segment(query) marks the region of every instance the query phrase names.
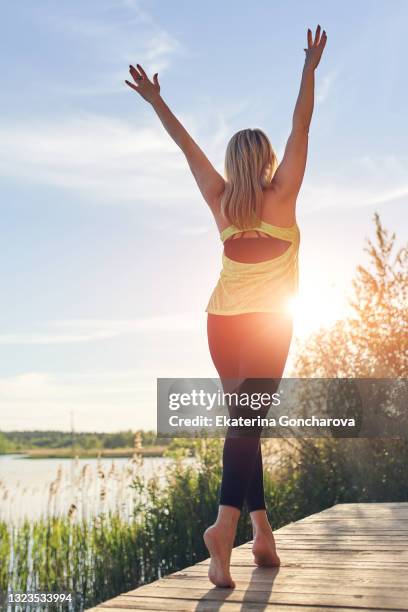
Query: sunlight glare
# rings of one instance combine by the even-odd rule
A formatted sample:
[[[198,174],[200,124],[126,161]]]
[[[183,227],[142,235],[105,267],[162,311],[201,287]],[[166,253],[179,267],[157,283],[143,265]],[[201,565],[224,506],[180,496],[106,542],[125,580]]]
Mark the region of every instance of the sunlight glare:
[[[302,336],[306,336],[322,328],[330,327],[336,320],[344,318],[346,311],[344,303],[334,295],[326,294],[314,291],[313,293],[299,293],[294,299],[293,297],[288,305],[288,309],[294,318],[294,328],[297,335]]]

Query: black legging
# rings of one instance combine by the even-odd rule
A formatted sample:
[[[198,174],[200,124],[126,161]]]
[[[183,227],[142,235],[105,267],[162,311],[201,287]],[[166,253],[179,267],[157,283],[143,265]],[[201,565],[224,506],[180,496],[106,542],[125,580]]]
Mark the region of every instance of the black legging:
[[[210,352],[225,392],[237,391],[242,392],[267,392],[271,394],[276,391],[284,369],[292,335],[292,318],[287,314],[250,313],[238,315],[208,315],[207,329]],[[220,498],[220,504],[235,507],[242,510],[245,501],[250,512],[265,508],[262,455],[260,440],[263,427],[253,427],[250,432],[237,427],[228,427],[223,452],[223,471]],[[230,416],[236,416],[240,413],[235,407],[229,407]],[[266,416],[268,408],[257,412],[261,417]]]

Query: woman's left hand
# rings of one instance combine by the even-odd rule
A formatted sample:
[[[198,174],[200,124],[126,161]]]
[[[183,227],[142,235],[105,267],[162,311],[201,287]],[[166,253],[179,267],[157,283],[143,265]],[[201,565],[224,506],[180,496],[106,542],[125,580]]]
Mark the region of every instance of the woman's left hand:
[[[129,67],[129,71],[135,83],[135,84],[125,80],[126,84],[137,92],[147,101],[151,103],[160,96],[160,85],[158,81],[158,73],[155,73],[153,77],[153,81],[150,80],[141,65],[137,64],[136,63],[137,69],[131,65]]]

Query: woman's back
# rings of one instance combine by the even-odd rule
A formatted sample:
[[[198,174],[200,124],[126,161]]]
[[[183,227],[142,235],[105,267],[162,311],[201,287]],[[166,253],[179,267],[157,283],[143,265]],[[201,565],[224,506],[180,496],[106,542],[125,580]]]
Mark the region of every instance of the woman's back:
[[[294,203],[289,205],[282,200],[272,180],[271,186],[263,191],[263,196],[261,220],[256,229],[249,229],[236,232],[235,226],[225,219],[221,212],[221,197],[214,209],[220,211],[214,215],[224,244],[224,252],[226,256],[233,260],[247,263],[264,261],[281,255],[291,246],[289,241],[262,231],[261,223],[283,228],[291,228],[296,224]],[[225,232],[232,235],[225,239]]]
[[[291,300],[297,289],[298,283],[298,254],[300,235],[296,220],[290,225],[279,225],[263,219],[252,228],[242,229],[222,219],[220,210],[220,237],[224,245],[222,260],[222,268],[218,282],[212,294],[206,310],[210,314],[232,315],[256,312],[288,312]],[[266,218],[286,222],[290,217],[283,206],[279,208],[275,197],[268,193],[264,199],[268,214]]]

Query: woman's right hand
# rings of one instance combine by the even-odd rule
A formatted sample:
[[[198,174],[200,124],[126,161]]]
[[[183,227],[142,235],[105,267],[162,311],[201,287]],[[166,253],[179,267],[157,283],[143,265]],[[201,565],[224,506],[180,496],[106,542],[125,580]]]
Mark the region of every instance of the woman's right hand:
[[[310,29],[308,29],[307,34],[308,48],[304,50],[306,54],[305,62],[305,66],[313,69],[314,70],[316,69],[320,61],[327,39],[327,35],[324,29],[321,36],[320,35],[321,28],[319,24],[316,29],[315,37],[313,41],[312,33]]]
[[[160,95],[160,85],[158,81],[158,73],[155,73],[153,77],[153,81],[150,80],[141,65],[137,64],[136,63],[137,69],[131,65],[129,67],[129,71],[135,83],[132,83],[125,79],[126,84],[141,95],[144,99],[150,103],[153,103]]]

